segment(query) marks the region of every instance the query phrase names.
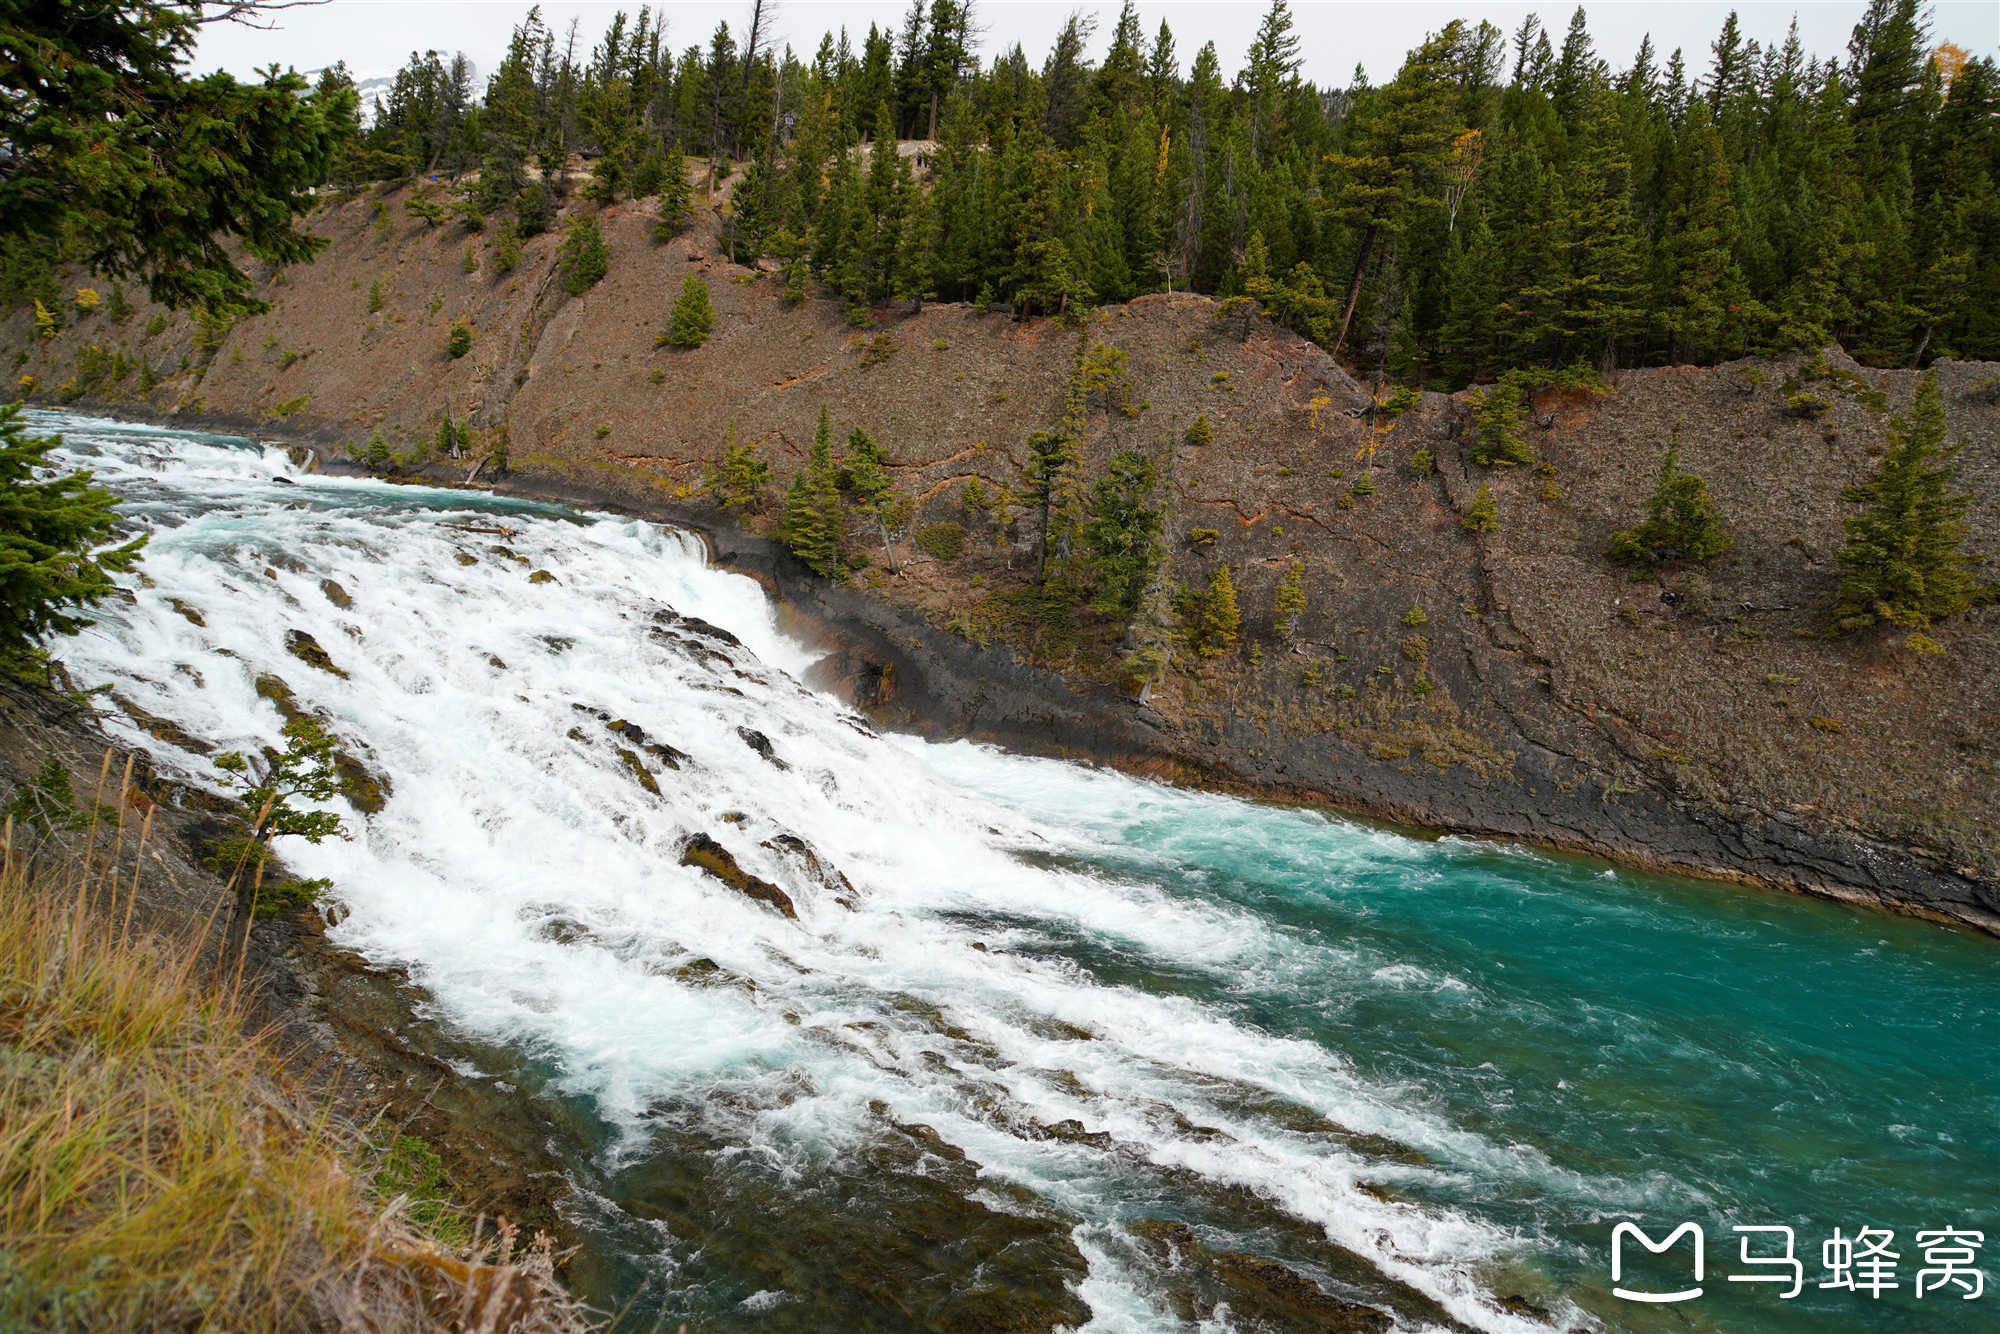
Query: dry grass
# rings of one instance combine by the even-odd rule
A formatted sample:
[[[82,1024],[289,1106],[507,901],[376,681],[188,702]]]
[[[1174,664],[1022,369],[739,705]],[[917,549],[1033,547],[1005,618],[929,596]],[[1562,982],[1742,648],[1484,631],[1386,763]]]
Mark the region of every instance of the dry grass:
[[[117,876],[93,843],[126,844],[125,831],[91,829],[55,858],[21,855],[10,819],[0,851],[0,1327],[9,1330],[366,1330],[569,1331],[589,1326],[555,1279],[546,1241],[519,1248],[511,1228],[474,1228],[470,1247],[449,1247],[408,1222],[409,1199],[382,1200],[370,1189],[372,1154],[361,1134],[290,1084],[268,1038],[247,1027],[239,960],[204,964],[198,931],[177,939],[134,929],[134,906],[144,892],[136,876]]]

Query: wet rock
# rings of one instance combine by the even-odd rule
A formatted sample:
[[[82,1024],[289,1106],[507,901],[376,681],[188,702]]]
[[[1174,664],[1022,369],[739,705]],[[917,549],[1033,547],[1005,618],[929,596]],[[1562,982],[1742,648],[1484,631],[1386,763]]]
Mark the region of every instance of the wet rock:
[[[1555,1318],[1553,1312],[1548,1308],[1519,1295],[1510,1295],[1499,1298],[1499,1308],[1508,1313],[1552,1324]]]
[[[685,616],[679,620],[680,627],[694,634],[735,647],[742,647],[741,640],[729,631],[697,617]]]
[[[206,618],[199,609],[177,597],[169,597],[165,600],[171,608],[193,625],[200,628],[206,628]]]
[[[341,791],[363,815],[375,815],[385,808],[387,797],[393,793],[393,784],[387,775],[372,770],[345,748],[337,748],[334,757],[334,768],[339,776]]]
[[[343,679],[348,679],[348,674],[334,663],[326,651],[310,633],[293,629],[287,631],[285,647],[288,653],[311,666]]]
[[[537,569],[530,574],[528,582],[532,584],[560,584],[553,574],[543,569]]]
[[[305,714],[297,704],[294,693],[287,682],[273,673],[266,672],[258,675],[255,681],[255,692],[261,698],[274,704],[281,716],[288,721]]]
[[[665,1108],[647,1154],[609,1184],[606,1194],[627,1211],[680,1238],[694,1257],[681,1279],[692,1284],[712,1279],[792,1294],[775,1329],[964,1334],[1039,1334],[1086,1324],[1090,1308],[1074,1293],[1087,1268],[1070,1234],[1078,1222],[981,1173],[980,1166],[925,1125],[897,1123],[878,1102],[867,1138],[806,1175],[775,1168],[760,1155],[740,1153],[740,1134],[755,1114],[748,1107],[718,1125],[712,1097],[700,1114]],[[782,1086],[745,1101],[752,1107],[778,1101],[792,1091]]]
[[[525,565],[530,563],[528,559],[520,555],[504,545],[494,544],[488,548],[493,553],[516,563]]]
[[[1025,1132],[1028,1138],[1040,1140],[1051,1140],[1084,1145],[1097,1148],[1110,1148],[1114,1138],[1107,1132],[1094,1132],[1087,1130],[1080,1120],[1070,1118],[1050,1124],[1031,1119],[1026,1123]]]
[[[543,922],[537,929],[535,934],[540,939],[561,945],[567,945],[591,939],[592,934],[589,929],[569,918],[558,916]]]
[[[469,552],[463,550],[459,550],[454,553],[457,563],[462,566],[472,566],[477,564],[477,557]]]
[[[1091,1041],[1097,1038],[1097,1034],[1085,1028],[1051,1016],[1035,1015],[1028,1018],[1027,1025],[1036,1035],[1054,1041]]]
[[[1395,1323],[1389,1313],[1326,1292],[1311,1280],[1281,1263],[1245,1253],[1209,1250],[1192,1228],[1180,1222],[1146,1219],[1131,1224],[1128,1229],[1147,1257],[1160,1267],[1160,1281],[1176,1313],[1189,1322],[1209,1323],[1223,1309],[1231,1326],[1247,1334],[1383,1334]]]
[[[632,750],[620,747],[617,752],[621,760],[642,788],[654,796],[660,796],[661,792],[657,782],[638,755]]]
[[[213,744],[193,736],[171,721],[153,714],[114,691],[110,697],[119,708],[135,725],[166,744],[196,755],[208,755],[216,749]]]
[[[353,599],[340,584],[330,578],[321,580],[320,587],[323,594],[331,604],[343,610],[352,608]]]
[[[692,758],[686,753],[665,743],[652,740],[641,726],[622,719],[610,719],[605,721],[606,729],[630,742],[668,768],[677,770]]]
[[[723,812],[718,818],[721,822],[738,826],[745,824],[749,818],[747,812],[737,811]]]
[[[573,647],[575,642],[573,638],[553,635],[544,635],[537,638],[555,655],[560,656],[566,653]]]
[[[495,654],[487,653],[486,660],[495,670],[504,672],[508,670],[506,662]]]
[[[753,993],[761,990],[755,980],[727,968],[704,956],[698,957],[670,968],[656,967],[650,970],[686,985],[704,987],[730,987]]]
[[[773,746],[768,737],[759,731],[745,727],[737,727],[737,733],[747,746],[771,764],[782,770],[790,768],[787,763],[776,756]]]
[[[683,841],[679,860],[681,865],[697,868],[745,896],[774,908],[787,918],[796,920],[798,915],[790,897],[778,886],[744,871],[730,852],[706,834],[696,832]]]
[[[839,870],[823,859],[810,844],[795,835],[787,833],[777,835],[761,844],[794,864],[809,878],[826,890],[835,901],[850,909],[858,907],[858,895],[851,881]]]

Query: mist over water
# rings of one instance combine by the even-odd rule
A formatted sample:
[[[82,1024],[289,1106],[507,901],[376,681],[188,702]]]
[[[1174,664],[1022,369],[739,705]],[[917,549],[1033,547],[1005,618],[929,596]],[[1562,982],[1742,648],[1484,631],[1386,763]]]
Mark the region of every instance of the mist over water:
[[[1192,1319],[1126,1227],[1144,1218],[1188,1222],[1211,1248],[1276,1258],[1337,1293],[1393,1308],[1407,1330],[1450,1319],[1484,1331],[1572,1328],[1968,1331],[1993,1328],[2000,1297],[1913,1296],[1919,1228],[1983,1229],[1999,1253],[2000,979],[1994,942],[1766,893],[1668,881],[1477,841],[1434,840],[978,747],[880,735],[841,703],[798,684],[813,654],[782,635],[758,585],[705,566],[698,542],[659,526],[504,499],[307,474],[251,442],[41,414],[154,535],[133,594],[60,651],[72,671],[227,751],[277,744],[282,719],[256,683],[273,673],[388,785],[380,813],[346,812],[353,840],[280,849],[300,875],[328,877],[348,913],[331,935],[421,984],[449,1024],[510,1054],[589,1131],[570,1169],[594,1298],[705,1329],[903,1329],[891,1297],[1046,1279],[1049,1236],[1082,1256],[1073,1284],[1095,1331],[1235,1329],[1226,1311]],[[1690,1305],[1650,1310],[1610,1297],[1609,1230],[1628,1216],[1657,1236],[1688,1220],[1709,1233],[1707,1295]],[[1835,1226],[1896,1228],[1904,1286],[1879,1298],[1819,1289],[1820,1245]],[[1735,1224],[1791,1224],[1808,1283],[1798,1300],[1737,1283]],[[688,835],[708,835],[796,904],[793,921],[679,862]],[[173,772],[213,784],[213,766],[113,717],[110,726]],[[998,1258],[954,1270],[951,1227],[999,1238]],[[344,679],[286,652],[296,631],[316,639]]]

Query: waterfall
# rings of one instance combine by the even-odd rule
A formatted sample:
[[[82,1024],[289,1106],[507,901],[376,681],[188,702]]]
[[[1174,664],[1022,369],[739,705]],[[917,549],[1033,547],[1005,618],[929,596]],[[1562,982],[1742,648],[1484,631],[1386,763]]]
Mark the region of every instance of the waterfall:
[[[1669,1016],[1539,994],[1534,959],[1495,969],[1476,943],[1535,913],[1559,923],[1566,895],[1600,915],[1676,913],[1691,888],[1651,890],[1591,866],[1455,840],[1439,842],[975,746],[882,735],[842,702],[799,684],[815,655],[783,634],[759,585],[707,565],[699,542],[668,527],[489,496],[302,473],[274,446],[72,417],[43,418],[153,536],[139,576],[62,655],[73,673],[214,746],[195,754],[111,712],[107,725],[184,780],[218,786],[215,752],[282,745],[283,707],[313,713],[383,792],[373,814],[338,800],[352,838],[278,849],[298,874],[331,880],[336,942],[409,972],[447,1023],[532,1061],[606,1132],[577,1177],[589,1213],[657,1309],[711,1328],[831,1328],[853,1265],[816,1275],[784,1238],[850,1207],[912,1292],[936,1276],[894,1246],[926,1207],[1080,1257],[1069,1286],[1093,1331],[1230,1328],[1229,1317],[1175,1291],[1132,1227],[1144,1219],[1192,1223],[1212,1250],[1275,1254],[1334,1293],[1391,1310],[1400,1328],[1549,1329],[1508,1293],[1529,1292],[1555,1327],[1596,1327],[1603,1278],[1583,1239],[1598,1218],[1712,1211],[1719,1189],[1692,1167],[1637,1174],[1574,1148],[1582,1131],[1524,1130],[1510,1114],[1639,1042],[1641,1065],[1683,1041]],[[689,1207],[649,1214],[649,1192],[690,1181],[751,1196],[710,1228]]]

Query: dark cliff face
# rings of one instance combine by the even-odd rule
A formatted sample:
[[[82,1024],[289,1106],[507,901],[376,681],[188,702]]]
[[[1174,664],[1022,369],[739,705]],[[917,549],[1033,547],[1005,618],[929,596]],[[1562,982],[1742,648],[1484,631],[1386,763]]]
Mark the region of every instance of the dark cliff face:
[[[332,460],[379,429],[395,452],[421,452],[445,410],[472,419],[477,452],[506,427],[510,489],[622,507],[706,530],[721,561],[758,575],[833,647],[826,678],[888,723],[1108,762],[1163,776],[1309,800],[1430,827],[1498,833],[1680,871],[1750,878],[2000,930],[2000,615],[1987,606],[1943,628],[1944,655],[1914,655],[1887,637],[1825,638],[1842,539],[1840,489],[1871,474],[1893,414],[1909,409],[1916,373],[1869,371],[1843,358],[1619,373],[1610,396],[1542,395],[1525,424],[1539,466],[1485,469],[1467,458],[1468,404],[1433,393],[1394,417],[1313,345],[1265,324],[1219,324],[1209,300],[1177,293],[1098,313],[1080,336],[1125,354],[1125,386],[1092,398],[1086,464],[1095,474],[1120,446],[1146,451],[1161,469],[1172,575],[1194,585],[1228,562],[1244,609],[1244,642],[1220,661],[1186,660],[1141,706],[1120,683],[1120,627],[1082,613],[1056,628],[1026,611],[1032,519],[1010,540],[964,494],[1018,485],[1028,433],[1057,421],[1078,331],[955,307],[878,312],[878,328],[856,333],[828,300],[786,308],[776,278],[724,264],[700,235],[655,247],[645,203],[604,211],[611,275],[580,299],[551,282],[554,236],[531,242],[517,271],[497,275],[482,237],[406,222],[393,196],[382,228],[365,199],[334,205],[315,222],[332,247],[266,289],[274,310],[230,329],[198,381],[190,322],[84,317],[45,343],[18,312],[0,326],[0,343],[26,351],[39,400],[76,373],[80,348],[122,349],[164,377],[142,394],[139,375],[96,381],[78,405],[314,440]],[[822,402],[841,441],[856,424],[873,433],[916,513],[889,558],[858,522],[848,548],[872,559],[845,587],[814,579],[764,537],[771,513],[727,523],[703,498],[703,479],[731,425],[773,465],[775,497],[802,459]],[[1635,523],[1676,430],[1682,469],[1703,475],[1736,542],[1711,566],[1637,578],[1604,558],[1613,530]],[[1938,369],[1975,547],[2000,572],[2000,366],[1942,362]],[[715,337],[695,352],[654,347],[685,273],[705,276],[719,316]],[[1308,601],[1295,637],[1272,631],[1274,589],[1296,561]],[[1786,413],[1787,378],[1803,377],[1831,406],[1816,419]],[[1500,523],[1476,535],[1460,523],[1483,482]],[[940,522],[965,529],[958,555],[911,539]],[[469,356],[447,357],[445,331],[461,317],[476,330]],[[1197,415],[1212,426],[1212,444],[1185,443]],[[1436,459],[1436,475],[1415,474],[1419,449]],[[427,474],[464,478],[469,458]]]

